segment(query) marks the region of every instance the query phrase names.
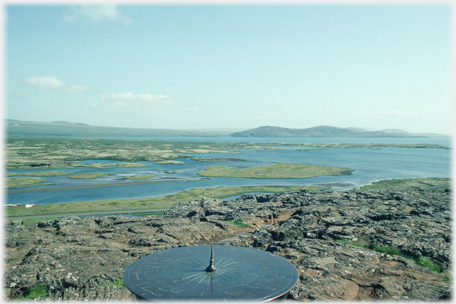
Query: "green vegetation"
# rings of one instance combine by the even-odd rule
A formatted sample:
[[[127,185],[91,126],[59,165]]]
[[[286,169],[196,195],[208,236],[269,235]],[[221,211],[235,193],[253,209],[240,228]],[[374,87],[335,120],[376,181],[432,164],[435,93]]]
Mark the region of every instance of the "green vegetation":
[[[83,173],[79,174],[76,174],[68,176],[68,178],[75,179],[95,179],[100,177],[104,175],[114,175],[114,173]]]
[[[39,283],[27,289],[27,291],[25,292],[23,297],[19,298],[20,300],[33,299],[37,298],[38,297],[44,297],[48,295],[49,294],[49,290],[48,289],[43,283]]]
[[[410,259],[414,259],[412,257],[404,255],[398,248],[390,246],[390,247],[375,246],[373,249],[376,251],[388,254],[401,256],[402,257]]]
[[[226,187],[202,188],[186,190],[179,193],[165,196],[148,198],[134,199],[91,201],[41,205],[37,205],[32,208],[18,207],[4,209],[6,217],[13,217],[35,215],[48,215],[72,213],[115,211],[133,210],[150,209],[160,209],[169,208],[178,203],[201,199],[204,197],[221,198],[253,192],[260,193],[277,193],[305,190],[314,191],[328,189],[327,187],[307,186],[293,186],[289,187],[271,186],[254,186],[250,187]]]
[[[106,284],[109,286],[115,286],[119,288],[126,287],[126,286],[122,278],[119,278],[114,281],[110,280],[105,280]]]
[[[154,175],[153,174],[149,175],[144,175],[134,176],[124,177],[124,179],[129,180],[146,179],[155,177],[158,175]]]
[[[439,273],[442,271],[442,268],[437,264],[426,257],[420,256],[415,261],[416,264],[422,267],[426,267],[430,269],[434,272]]]
[[[197,173],[201,176],[232,177],[257,178],[304,178],[327,175],[338,175],[347,174],[354,170],[353,169],[306,164],[284,163],[277,163],[273,165],[250,167],[242,169],[226,166],[215,166],[206,168],[204,171]]]
[[[348,240],[338,240],[335,242],[343,244],[348,244],[359,247],[370,248],[376,251],[392,255],[397,255],[407,259],[413,260],[417,265],[422,267],[426,267],[432,270],[433,272],[440,273],[444,276],[444,280],[448,283],[451,279],[447,273],[445,272],[442,273],[442,267],[428,258],[423,256],[410,256],[405,254],[397,248],[392,246],[387,247],[379,246],[371,247],[371,244],[366,244],[352,241]]]
[[[443,271],[442,274],[443,280],[447,283],[451,284],[451,274],[447,271]]]
[[[162,164],[184,164],[184,162],[179,161],[163,160],[164,161],[159,161],[155,163]]]
[[[46,172],[41,172],[23,173],[8,173],[7,175],[8,177],[17,176],[26,176],[45,177],[50,177],[66,175],[70,175],[72,173],[67,172],[55,171],[48,171]]]
[[[432,270],[433,272],[440,273],[442,272],[442,268],[436,263],[432,261],[428,258],[423,256],[416,256],[414,257],[406,255],[397,248],[392,246],[388,247],[376,246],[374,248],[375,251],[386,253],[388,254],[401,256],[401,257],[413,260],[417,265],[422,267],[426,267]]]
[[[239,153],[232,150],[251,148],[261,148],[251,143],[209,143],[187,142],[152,140],[119,140],[95,139],[50,138],[8,138],[6,145],[6,169],[31,169],[44,168],[48,169],[61,168],[105,168],[111,166],[128,167],[147,166],[143,164],[137,164],[138,161],[164,162],[174,164],[180,163],[176,159],[193,157],[187,153]],[[80,164],[85,160],[108,160],[123,161],[126,163],[100,163]]]
[[[375,182],[371,185],[363,186],[357,189],[351,191],[358,191],[381,190],[388,189],[413,190],[417,190],[419,189],[431,191],[443,191],[451,187],[451,178],[437,178],[429,177],[427,178],[421,178],[399,179],[385,180],[383,181]]]
[[[43,217],[39,218],[24,219],[21,223],[25,226],[35,226],[40,222],[46,220],[55,220],[61,218],[59,217]]]
[[[238,150],[251,149],[264,152],[263,148],[280,147],[300,147],[323,148],[371,148],[376,147],[409,148],[449,149],[443,146],[420,144],[363,144],[341,143],[320,143],[316,144],[308,143],[299,144],[278,142],[274,143],[254,143],[250,142],[230,143],[185,142],[153,140],[130,140],[86,139],[91,135],[84,132],[84,139],[68,138],[45,138],[46,134],[41,136],[44,138],[34,138],[30,132],[31,138],[13,138],[9,136],[6,143],[6,169],[31,169],[44,168],[48,169],[61,168],[105,168],[111,166],[128,167],[147,166],[143,164],[138,164],[137,161],[147,161],[171,163],[177,163],[179,158],[193,158],[190,153],[239,153]],[[124,161],[127,163],[105,163],[79,164],[82,160],[109,160]]]
[[[32,186],[36,186],[36,184],[46,181],[47,180],[42,178],[36,177],[26,177],[24,178],[7,178],[6,181],[6,188],[12,188],[20,186],[25,186],[29,187]]]
[[[249,226],[249,225],[244,223],[241,221],[228,221],[230,224],[238,226],[244,228],[248,228]]]

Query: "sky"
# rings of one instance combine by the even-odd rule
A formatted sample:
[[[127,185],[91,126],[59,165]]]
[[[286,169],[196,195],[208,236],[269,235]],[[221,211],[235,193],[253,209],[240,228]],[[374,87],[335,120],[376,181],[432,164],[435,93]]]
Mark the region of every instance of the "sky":
[[[165,4],[143,3],[131,5],[108,3],[98,5],[12,3],[4,5],[4,118],[29,121],[65,121],[100,126],[171,129],[249,129],[264,126],[275,126],[298,129],[324,125],[339,127],[356,127],[371,130],[400,129],[410,132],[451,134],[452,100],[451,5],[398,3],[374,4],[333,4],[295,3],[283,5],[273,4]]]

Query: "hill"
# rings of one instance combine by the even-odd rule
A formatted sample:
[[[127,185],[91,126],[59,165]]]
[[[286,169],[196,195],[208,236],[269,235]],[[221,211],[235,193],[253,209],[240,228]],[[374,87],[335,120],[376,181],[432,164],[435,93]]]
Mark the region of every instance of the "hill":
[[[293,129],[270,126],[263,126],[258,128],[230,134],[231,137],[432,137],[431,133],[426,135],[410,133],[400,130],[368,131],[357,128],[341,128],[329,126],[320,126],[303,129]]]
[[[6,136],[9,138],[31,138],[36,137],[85,138],[114,137],[181,137],[189,136],[193,137],[204,136],[225,136],[234,131],[220,130],[183,130],[161,129],[131,128],[104,127],[100,126],[93,126],[81,123],[74,123],[65,121],[43,122],[38,122],[24,121],[5,119]]]
[[[243,131],[239,128],[226,129],[185,129],[187,130],[167,129],[129,128],[115,127],[93,126],[87,124],[62,121],[44,122],[24,121],[9,119],[5,119],[6,138],[32,138],[36,137],[67,138],[98,138],[109,137],[113,138],[118,137],[202,137],[211,136],[222,137],[226,136],[235,137],[408,137],[444,137],[448,135],[428,133],[416,134],[397,129],[387,129],[380,131],[370,131],[359,128],[342,128],[330,126],[319,126],[303,129],[294,129],[270,126],[264,126],[257,128]]]

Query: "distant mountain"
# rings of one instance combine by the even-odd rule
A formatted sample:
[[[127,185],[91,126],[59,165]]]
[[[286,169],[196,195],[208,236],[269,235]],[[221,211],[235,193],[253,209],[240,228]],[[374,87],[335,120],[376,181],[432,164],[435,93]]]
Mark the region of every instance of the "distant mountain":
[[[53,137],[66,138],[105,138],[128,137],[200,137],[211,136],[222,137],[226,136],[235,137],[445,137],[449,136],[429,133],[416,134],[397,129],[388,129],[380,131],[369,131],[359,128],[341,128],[329,126],[320,126],[304,129],[293,129],[270,126],[264,126],[254,129],[242,131],[238,128],[228,129],[194,129],[184,130],[162,129],[132,128],[125,128],[94,126],[82,123],[76,123],[64,121],[44,122],[23,121],[11,119],[5,119],[6,138],[13,138]]]
[[[350,127],[351,128],[346,128],[352,131],[359,132],[364,132],[368,131],[368,130],[360,128],[356,128]]]
[[[404,131],[400,129],[385,129],[380,131],[383,131],[381,132],[389,133],[404,134],[411,134],[408,132]]]
[[[226,136],[237,129],[225,130],[216,129],[212,130],[208,129],[200,130],[182,130],[160,129],[132,128],[123,128],[111,127],[93,126],[81,123],[73,123],[65,121],[44,122],[22,121],[9,119],[5,119],[6,134],[7,138],[30,138],[47,137],[70,138],[101,138],[132,137],[187,137],[222,136]]]
[[[258,128],[230,134],[231,137],[428,137],[423,135],[409,133],[405,131],[396,129],[395,130],[373,131],[368,131],[358,128],[341,128],[329,126],[320,126],[303,129],[293,129],[269,126],[263,126]]]
[[[88,124],[80,123],[75,123],[64,121],[54,121],[51,123],[66,125],[76,125],[85,126],[89,126]]]

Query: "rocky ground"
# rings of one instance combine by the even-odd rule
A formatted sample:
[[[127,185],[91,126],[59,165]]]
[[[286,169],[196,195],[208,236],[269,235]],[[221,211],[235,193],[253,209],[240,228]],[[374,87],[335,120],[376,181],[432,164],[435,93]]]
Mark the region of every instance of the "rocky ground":
[[[36,286],[42,286],[50,292],[35,299],[42,300],[138,300],[122,283],[121,278],[126,267],[139,258],[155,252],[176,247],[213,243],[258,248],[281,256],[293,263],[300,273],[299,281],[287,296],[288,300],[451,300],[451,193],[423,191],[383,191],[366,192],[330,191],[285,193],[274,195],[243,195],[238,200],[226,201],[208,198],[176,205],[162,216],[151,216],[136,218],[117,216],[80,218],[76,216],[41,222],[35,227],[16,225],[5,225],[5,255],[4,292],[6,299],[20,298],[28,294]],[[441,266],[441,270],[433,271],[414,262],[420,257],[427,257],[424,264]],[[377,251],[383,249],[393,250],[409,258]],[[250,225],[246,228],[232,223],[240,222]]]

